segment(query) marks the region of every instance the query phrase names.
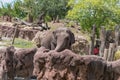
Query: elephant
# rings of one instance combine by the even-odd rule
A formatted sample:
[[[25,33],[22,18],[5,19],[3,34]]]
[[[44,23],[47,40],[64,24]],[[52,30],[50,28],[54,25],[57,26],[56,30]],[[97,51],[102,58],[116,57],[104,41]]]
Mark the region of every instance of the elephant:
[[[47,49],[52,50],[58,51],[59,52],[65,49],[71,49],[71,46],[74,42],[75,44],[75,39],[74,35],[71,30],[65,27],[60,27],[56,29],[53,31],[49,31],[51,30],[43,32],[38,32],[33,40],[33,42],[39,43],[37,45],[38,47],[43,46]]]

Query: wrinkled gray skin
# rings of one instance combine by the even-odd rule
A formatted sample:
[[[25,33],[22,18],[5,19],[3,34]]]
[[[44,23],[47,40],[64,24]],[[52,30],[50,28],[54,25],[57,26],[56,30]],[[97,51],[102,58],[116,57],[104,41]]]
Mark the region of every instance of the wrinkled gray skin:
[[[75,43],[75,38],[73,33],[67,28],[66,28],[60,27],[62,28],[59,28],[52,32],[50,32],[46,35],[43,36],[47,36],[41,40],[41,46],[43,46],[47,49],[54,50],[59,52],[65,49],[70,49],[72,44]]]

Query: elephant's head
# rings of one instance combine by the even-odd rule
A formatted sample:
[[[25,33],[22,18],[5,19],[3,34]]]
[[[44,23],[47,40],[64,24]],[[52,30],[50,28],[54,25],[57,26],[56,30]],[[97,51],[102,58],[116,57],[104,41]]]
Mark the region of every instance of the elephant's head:
[[[58,52],[63,50],[66,49],[70,49],[72,44],[75,43],[75,38],[73,33],[67,28],[59,28],[54,31],[53,32],[53,39],[52,43],[53,41],[52,45],[56,46],[52,49],[55,49],[55,51],[59,51]]]

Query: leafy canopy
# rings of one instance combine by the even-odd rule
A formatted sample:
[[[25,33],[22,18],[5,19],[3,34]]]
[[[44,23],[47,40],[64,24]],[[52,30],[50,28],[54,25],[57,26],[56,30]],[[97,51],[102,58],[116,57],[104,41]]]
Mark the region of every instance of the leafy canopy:
[[[106,26],[107,28],[111,28],[111,26],[113,26],[117,24],[119,24],[120,20],[120,1],[118,0],[70,0],[68,4],[68,6],[71,6],[71,10],[68,11],[67,18],[72,20],[76,20],[80,23],[81,27],[85,30],[90,31],[91,28],[94,23],[98,28],[96,29],[99,29],[101,25],[102,26]]]
[[[29,19],[33,20],[33,21],[38,19],[39,16],[43,13],[45,14],[44,18],[50,18],[48,19],[53,20],[54,17],[55,19],[58,15],[60,19],[65,17],[66,14],[69,9],[67,5],[69,0],[15,0],[14,3],[15,4],[7,4],[7,6],[3,5],[2,4],[2,8],[0,8],[0,12],[3,12],[1,13],[0,13],[1,17],[3,15],[10,15],[12,17],[16,17],[25,19],[29,20]]]

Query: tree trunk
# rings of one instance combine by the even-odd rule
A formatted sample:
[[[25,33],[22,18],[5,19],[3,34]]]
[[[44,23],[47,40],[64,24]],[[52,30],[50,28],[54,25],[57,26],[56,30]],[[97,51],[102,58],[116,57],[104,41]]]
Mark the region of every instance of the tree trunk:
[[[39,25],[43,25],[41,24],[45,22],[44,18],[45,16],[45,12],[44,12],[40,14],[38,20],[37,24],[38,23]]]
[[[100,39],[101,43],[99,53],[102,58],[103,56],[105,45],[106,35],[106,31],[104,27],[102,25],[100,32]]]
[[[93,54],[94,45],[95,37],[95,31],[96,27],[97,26],[93,25],[91,36],[90,38],[91,38],[90,48],[89,49],[89,55]]]
[[[15,29],[13,37],[12,44],[14,44],[14,42],[16,35],[18,28],[18,26],[15,26]]]
[[[59,23],[59,15],[57,15],[56,20],[55,22]]]
[[[120,36],[119,31],[119,26],[116,26],[115,29],[115,44],[116,48],[115,51],[117,51],[117,46],[119,46],[119,34]]]
[[[55,17],[53,17],[53,23],[55,23]]]
[[[115,50],[120,51],[120,46],[115,47],[118,48]]]
[[[33,17],[29,12],[28,17],[28,22],[32,23],[33,21]]]
[[[110,43],[108,54],[107,62],[108,61],[113,61],[114,58],[114,54],[115,50],[114,51],[115,47],[115,43]]]
[[[103,57],[106,61],[108,57],[108,49],[104,49],[104,55]]]

